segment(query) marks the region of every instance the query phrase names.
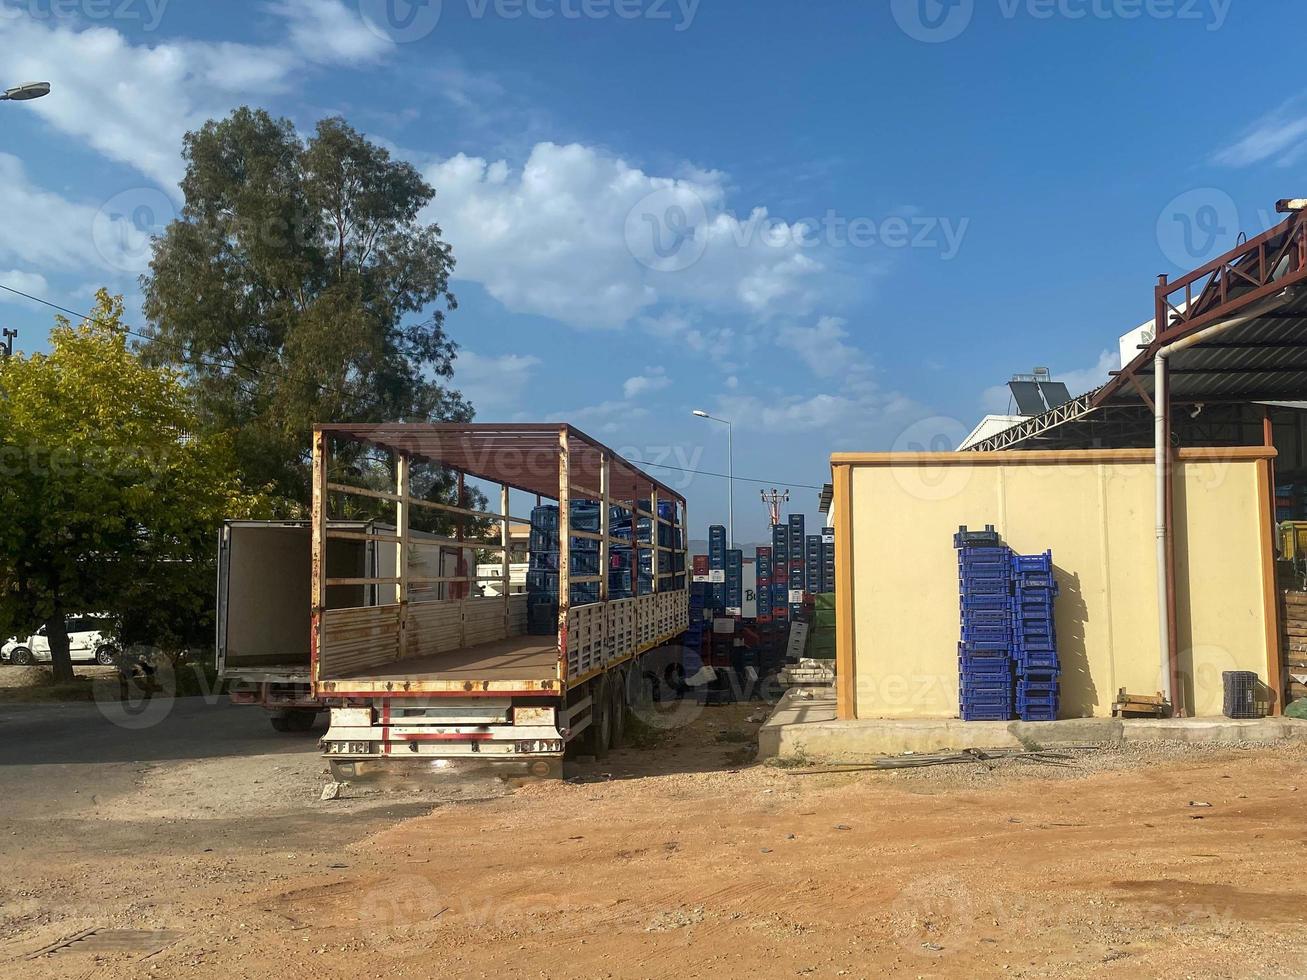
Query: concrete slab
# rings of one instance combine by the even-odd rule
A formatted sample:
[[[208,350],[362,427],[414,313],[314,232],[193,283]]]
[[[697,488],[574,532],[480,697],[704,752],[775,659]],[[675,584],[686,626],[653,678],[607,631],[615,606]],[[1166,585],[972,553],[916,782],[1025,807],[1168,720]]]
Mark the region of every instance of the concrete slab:
[[[827,688],[792,688],[784,695],[759,733],[759,760],[771,758],[823,758],[860,759],[877,756],[961,750],[969,748],[1031,748],[1075,744],[1153,741],[1236,744],[1307,738],[1307,720],[1280,718],[1237,720],[1222,718],[1174,719],[1070,719],[1051,722],[964,722],[958,719],[876,719],[837,721],[834,692]]]

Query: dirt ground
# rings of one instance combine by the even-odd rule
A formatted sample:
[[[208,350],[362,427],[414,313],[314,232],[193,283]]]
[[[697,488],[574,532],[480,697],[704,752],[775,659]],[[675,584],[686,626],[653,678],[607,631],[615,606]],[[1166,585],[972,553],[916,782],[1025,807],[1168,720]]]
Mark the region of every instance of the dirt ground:
[[[1087,976],[1302,976],[1306,944],[1307,888],[1298,869],[1307,839],[1307,752],[1302,748],[1099,750],[1068,768],[1017,764],[815,775],[751,762],[755,707],[712,707],[661,745],[624,749],[603,761],[569,765],[568,779],[509,790],[489,782],[401,795],[381,794],[321,803],[322,767],[309,739],[290,752],[144,763],[110,793],[84,792],[53,820],[30,810],[0,816],[0,974],[27,977],[278,977],[302,970],[316,978],[359,977]],[[146,931],[134,949],[94,953],[85,943],[31,960],[36,950],[94,928]]]

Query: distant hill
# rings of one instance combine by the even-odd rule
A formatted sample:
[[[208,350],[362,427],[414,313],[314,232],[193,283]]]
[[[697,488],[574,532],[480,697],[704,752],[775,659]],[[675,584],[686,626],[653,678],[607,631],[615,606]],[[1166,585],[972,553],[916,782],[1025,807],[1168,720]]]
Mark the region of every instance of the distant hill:
[[[758,547],[771,547],[771,541],[766,542],[742,543],[740,547],[746,560],[754,558]],[[708,541],[704,539],[690,539],[689,544],[690,555],[708,555]]]

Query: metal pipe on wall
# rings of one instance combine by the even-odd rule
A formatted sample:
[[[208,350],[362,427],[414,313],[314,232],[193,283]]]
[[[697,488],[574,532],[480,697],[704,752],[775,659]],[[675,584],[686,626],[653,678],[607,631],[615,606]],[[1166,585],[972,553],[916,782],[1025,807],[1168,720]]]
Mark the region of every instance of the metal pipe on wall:
[[[1159,640],[1164,694],[1173,707],[1173,714],[1182,715],[1184,705],[1177,699],[1181,696],[1178,658],[1172,655],[1175,624],[1172,620],[1173,559],[1171,491],[1171,474],[1168,357],[1199,344],[1235,327],[1246,324],[1297,295],[1299,291],[1292,286],[1257,304],[1249,312],[1209,326],[1158,349],[1154,356],[1154,431],[1155,442],[1157,579],[1159,620]],[[1156,330],[1159,334],[1164,330],[1164,305],[1159,296]],[[1160,288],[1165,288],[1166,280],[1163,276]]]

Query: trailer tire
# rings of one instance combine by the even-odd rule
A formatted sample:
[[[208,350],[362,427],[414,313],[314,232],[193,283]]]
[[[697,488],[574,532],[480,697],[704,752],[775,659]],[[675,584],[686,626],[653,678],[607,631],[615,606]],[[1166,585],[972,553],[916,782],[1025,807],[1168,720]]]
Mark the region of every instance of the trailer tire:
[[[615,749],[620,749],[624,747],[628,713],[626,677],[625,671],[613,676],[614,683],[609,685],[611,694],[610,748]]]
[[[592,700],[591,713],[591,722],[583,734],[583,751],[598,761],[606,757],[611,743],[612,729],[612,720],[610,684],[606,675],[602,675],[591,682],[590,696]]]

